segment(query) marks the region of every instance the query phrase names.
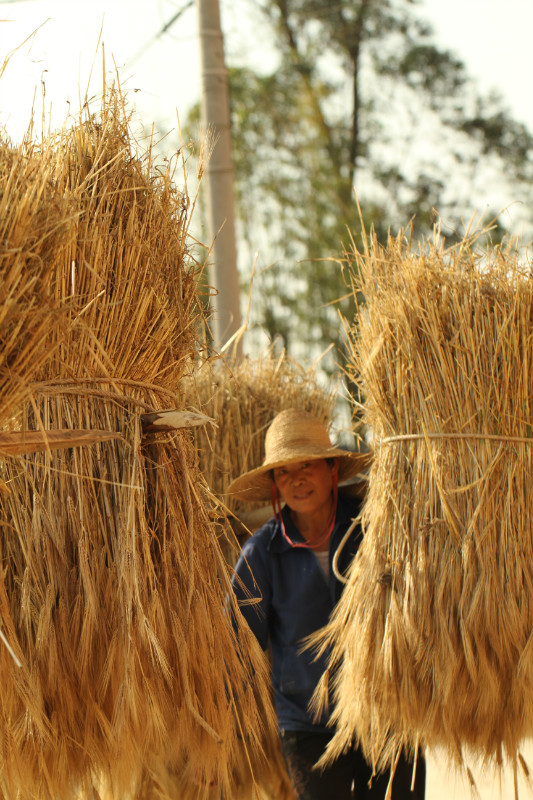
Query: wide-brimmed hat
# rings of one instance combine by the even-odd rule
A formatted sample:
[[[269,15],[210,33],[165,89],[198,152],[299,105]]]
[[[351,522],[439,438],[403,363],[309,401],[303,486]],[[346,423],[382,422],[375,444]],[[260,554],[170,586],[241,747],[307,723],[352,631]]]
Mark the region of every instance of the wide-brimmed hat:
[[[312,460],[334,458],[338,459],[338,478],[341,483],[361,472],[369,465],[371,458],[370,453],[353,452],[333,445],[324,422],[309,412],[296,409],[286,409],[276,416],[267,431],[265,438],[265,457],[261,466],[245,473],[233,481],[228,488],[228,493],[235,495],[240,499],[248,501],[267,500],[271,498],[271,470],[291,463]]]

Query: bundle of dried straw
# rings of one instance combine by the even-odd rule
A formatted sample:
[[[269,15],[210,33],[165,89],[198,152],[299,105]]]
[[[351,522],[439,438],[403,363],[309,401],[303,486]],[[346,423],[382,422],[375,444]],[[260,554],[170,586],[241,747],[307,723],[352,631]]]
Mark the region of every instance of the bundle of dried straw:
[[[13,402],[9,413],[19,430],[102,429],[120,434],[117,439],[88,447],[0,461],[1,476],[10,489],[0,497],[1,532],[0,618],[13,655],[0,643],[1,792],[7,797],[71,798],[97,790],[111,797],[161,793],[163,771],[171,769],[179,779],[181,797],[234,796],[237,778],[253,788],[255,775],[235,758],[243,752],[252,763],[261,763],[263,742],[274,730],[267,669],[247,626],[232,625],[227,605],[230,571],[214,532],[208,492],[198,468],[194,445],[189,430],[143,435],[141,414],[182,405],[181,382],[195,360],[201,318],[197,276],[187,255],[188,197],[176,189],[170,172],[155,172],[149,153],[136,154],[119,92],[106,95],[98,117],[84,113],[77,123],[13,159],[5,183],[22,187],[21,164],[29,163],[20,200],[3,205],[2,222],[8,252],[35,253],[20,269],[20,290],[29,280],[42,281],[43,309],[62,310],[52,325],[34,304],[27,318],[25,360],[34,352],[30,403]],[[26,216],[25,198],[40,197],[40,227],[32,227]]]
[[[533,464],[532,412],[533,384],[533,284],[529,267],[521,267],[517,248],[489,248],[485,253],[469,238],[448,252],[438,241],[415,253],[400,235],[383,248],[374,241],[362,252],[352,253],[353,290],[365,294],[358,325],[352,328],[352,367],[363,392],[365,420],[372,432],[375,451],[363,521],[366,535],[337,610],[321,641],[333,647],[331,669],[334,676],[336,734],[328,756],[338,753],[355,737],[378,769],[392,765],[401,746],[412,752],[419,743],[443,749],[452,760],[462,765],[465,754],[499,766],[505,753],[517,763],[521,739],[533,735],[533,634],[533,525],[531,479]]]

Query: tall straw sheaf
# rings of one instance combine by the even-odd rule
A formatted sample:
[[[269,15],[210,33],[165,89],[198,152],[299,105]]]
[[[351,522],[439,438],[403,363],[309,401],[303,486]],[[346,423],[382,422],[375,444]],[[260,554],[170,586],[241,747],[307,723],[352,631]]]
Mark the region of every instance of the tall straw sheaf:
[[[401,746],[412,753],[419,744],[442,749],[454,763],[463,764],[466,755],[500,766],[506,754],[517,764],[521,740],[533,734],[533,658],[531,630],[533,615],[532,413],[533,383],[533,284],[529,267],[522,265],[515,247],[480,249],[470,238],[448,251],[438,240],[415,253],[400,235],[382,248],[373,240],[363,253],[354,250],[351,258],[354,292],[364,294],[358,324],[351,328],[352,368],[364,397],[364,419],[372,433],[375,454],[363,516],[365,539],[352,566],[342,599],[320,642],[331,644],[337,732],[328,753],[330,758],[357,738],[378,770],[392,765]]]
[[[27,429],[99,428],[120,433],[118,440],[89,447],[2,461],[1,476],[10,489],[0,497],[2,526],[0,608],[3,630],[20,664],[0,645],[1,790],[4,796],[69,798],[95,790],[113,797],[164,794],[164,776],[171,771],[180,786],[180,797],[203,798],[218,792],[237,797],[240,783],[253,788],[254,775],[235,759],[243,752],[260,764],[263,740],[274,727],[266,668],[251,634],[232,611],[228,566],[213,528],[209,493],[201,476],[190,431],[144,434],[141,414],[167,408],[183,408],[181,384],[196,357],[200,323],[198,279],[187,253],[188,197],[175,188],[170,171],[156,172],[149,152],[140,157],[134,148],[120,93],[109,92],[97,117],[85,112],[78,122],[25,153],[34,168],[26,176],[26,194],[41,193],[43,206],[61,211],[44,219],[37,241],[47,283],[43,303],[62,310],[61,323],[47,327],[44,341],[48,358],[33,364],[31,396],[23,408],[17,398],[16,426]],[[4,209],[19,240],[6,239],[8,252],[33,248],[32,229],[19,203]],[[6,180],[16,185],[24,158],[16,157]],[[38,308],[27,329],[42,331]]]

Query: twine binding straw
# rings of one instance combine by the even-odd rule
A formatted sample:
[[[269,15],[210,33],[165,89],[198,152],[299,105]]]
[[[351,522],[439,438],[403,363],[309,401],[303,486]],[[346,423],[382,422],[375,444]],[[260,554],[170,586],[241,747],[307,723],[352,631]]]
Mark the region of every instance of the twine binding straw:
[[[388,436],[381,440],[381,444],[389,444],[399,442],[405,442],[423,440],[465,440],[470,439],[477,440],[484,440],[513,443],[514,442],[520,443],[533,444],[533,437],[512,436],[484,433],[462,432],[449,432],[445,433],[439,432],[418,434],[417,433]]]

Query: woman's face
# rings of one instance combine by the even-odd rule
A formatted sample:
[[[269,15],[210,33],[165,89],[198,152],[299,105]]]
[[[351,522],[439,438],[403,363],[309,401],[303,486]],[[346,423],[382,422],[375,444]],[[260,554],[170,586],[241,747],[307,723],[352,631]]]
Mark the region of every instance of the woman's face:
[[[313,514],[323,510],[326,506],[329,508],[333,486],[333,477],[337,472],[337,460],[330,464],[324,459],[313,460],[293,463],[273,469],[275,483],[284,502],[296,513]]]

